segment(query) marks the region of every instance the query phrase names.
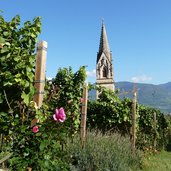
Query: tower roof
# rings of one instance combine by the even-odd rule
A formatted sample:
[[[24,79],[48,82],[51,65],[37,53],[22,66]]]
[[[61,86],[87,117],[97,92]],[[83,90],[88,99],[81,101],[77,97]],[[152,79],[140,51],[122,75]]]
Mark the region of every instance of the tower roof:
[[[104,20],[102,20],[102,26],[101,33],[100,42],[99,49],[99,53],[104,52],[109,52],[110,54],[110,50],[107,37],[106,31],[104,23]]]
[[[109,60],[109,61],[113,60],[111,58],[111,54],[109,46],[108,41],[107,35],[104,23],[103,19],[102,22],[101,35],[100,40],[99,51],[97,55],[97,62],[96,60],[97,64],[99,60],[101,55],[102,55],[103,52]]]

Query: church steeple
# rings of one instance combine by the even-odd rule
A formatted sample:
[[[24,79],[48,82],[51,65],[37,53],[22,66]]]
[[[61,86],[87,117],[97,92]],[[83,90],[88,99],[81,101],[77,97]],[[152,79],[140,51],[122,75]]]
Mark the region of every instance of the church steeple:
[[[103,86],[112,90],[114,90],[114,76],[112,60],[112,54],[110,50],[107,36],[106,29],[104,23],[104,21],[102,21],[101,35],[100,40],[99,50],[97,54],[96,69],[96,85],[98,85]]]
[[[100,56],[103,51],[109,59],[110,61],[110,50],[107,36],[106,29],[104,24],[104,20],[102,20],[102,24],[101,33],[100,42],[98,56]],[[97,63],[99,59],[100,58],[97,58]]]

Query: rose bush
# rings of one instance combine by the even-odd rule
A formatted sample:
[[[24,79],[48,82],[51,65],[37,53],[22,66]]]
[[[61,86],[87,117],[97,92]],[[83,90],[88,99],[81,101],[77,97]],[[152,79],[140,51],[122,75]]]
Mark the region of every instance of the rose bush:
[[[69,166],[62,159],[63,155],[63,149],[66,143],[68,138],[73,138],[74,135],[78,130],[80,122],[80,100],[82,96],[82,87],[84,83],[85,79],[85,68],[81,67],[77,74],[72,74],[70,69],[69,74],[76,75],[66,80],[67,74],[60,76],[60,82],[59,79],[59,74],[67,69],[60,70],[55,79],[51,82],[47,82],[46,86],[45,95],[43,106],[39,109],[35,103],[31,101],[25,111],[27,114],[27,119],[25,118],[21,127],[21,121],[20,123],[17,117],[15,121],[17,123],[13,130],[13,145],[12,149],[13,153],[13,156],[11,160],[11,167],[14,171],[16,167],[18,170],[29,167],[35,170],[54,170],[59,168],[59,170],[63,170]],[[68,84],[71,80],[74,88],[70,88]],[[34,120],[38,121],[34,124],[31,124]]]
[[[61,161],[60,157],[63,145],[65,144],[66,140],[65,126],[65,122],[64,122],[67,118],[63,107],[57,108],[53,112],[45,105],[41,108],[36,108],[37,105],[32,106],[34,107],[28,106],[27,114],[29,115],[28,120],[24,120],[23,125],[16,125],[13,129],[13,135],[11,135],[12,139],[12,152],[13,154],[10,160],[10,168],[13,170],[26,170],[28,167],[34,170],[53,170],[58,167],[61,169],[63,166],[63,164],[60,165],[59,162]],[[32,121],[35,123],[31,125]],[[20,122],[17,123],[20,124]]]

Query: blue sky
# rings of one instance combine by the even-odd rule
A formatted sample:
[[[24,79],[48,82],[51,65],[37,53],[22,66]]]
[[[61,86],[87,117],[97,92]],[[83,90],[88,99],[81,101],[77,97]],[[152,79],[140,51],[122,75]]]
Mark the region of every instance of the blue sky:
[[[22,23],[28,20],[32,20],[36,16],[42,16],[42,32],[38,39],[48,41],[47,67],[46,72],[47,77],[54,77],[56,74],[59,67],[66,67],[71,66],[75,72],[83,65],[87,65],[88,81],[95,82],[95,75],[94,71],[96,66],[96,57],[99,46],[102,21],[102,18],[104,18],[110,48],[113,56],[114,76],[115,82],[122,81],[130,81],[147,83],[160,84],[171,81],[171,0],[83,0],[27,0],[0,0],[0,9],[4,11],[2,14],[6,21],[10,21],[15,15],[20,14]]]

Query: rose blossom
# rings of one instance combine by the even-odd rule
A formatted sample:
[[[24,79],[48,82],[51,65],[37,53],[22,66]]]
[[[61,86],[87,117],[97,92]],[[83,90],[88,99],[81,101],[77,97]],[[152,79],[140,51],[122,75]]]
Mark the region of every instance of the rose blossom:
[[[64,122],[66,118],[66,116],[63,108],[61,107],[58,111],[58,109],[55,110],[55,114],[53,114],[53,118],[55,121]]]
[[[37,133],[39,130],[38,126],[35,125],[32,129],[32,132]]]

